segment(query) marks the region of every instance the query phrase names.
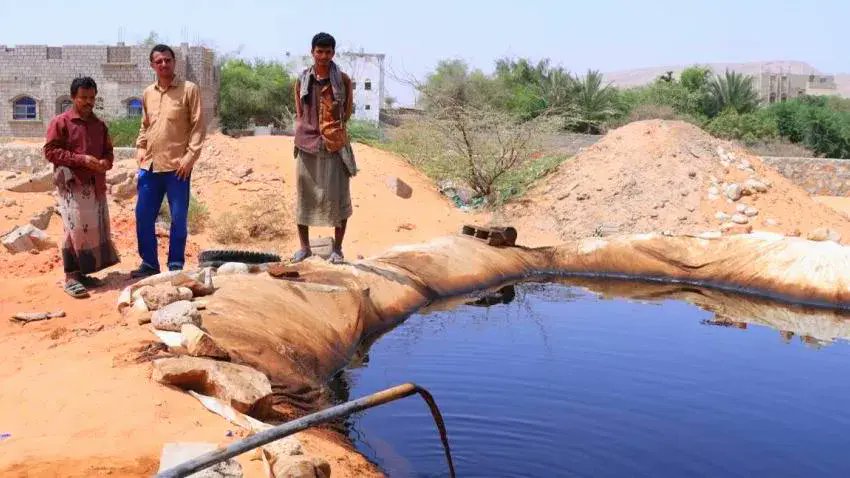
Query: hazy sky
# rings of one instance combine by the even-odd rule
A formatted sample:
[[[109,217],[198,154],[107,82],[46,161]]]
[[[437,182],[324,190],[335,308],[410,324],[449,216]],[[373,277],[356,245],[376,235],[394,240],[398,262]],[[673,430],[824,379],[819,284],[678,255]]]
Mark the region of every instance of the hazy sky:
[[[847,22],[850,17],[850,0],[769,1],[763,0],[689,0],[503,1],[450,1],[434,0],[415,2],[376,0],[321,1],[243,0],[236,1],[148,0],[128,2],[117,0],[0,0],[0,44],[112,44],[120,40],[137,43],[153,30],[170,43],[202,42],[223,52],[241,51],[244,57],[282,58],[285,52],[306,53],[313,33],[327,30],[337,38],[338,47],[386,53],[390,74],[423,77],[441,58],[460,58],[489,72],[495,59],[503,56],[545,58],[579,73],[589,68],[605,71],[680,63],[791,60],[806,61],[825,73],[850,72],[850,55],[847,50]],[[404,103],[411,103],[414,94],[402,84],[390,80],[387,91]],[[316,6],[327,6],[325,13]]]

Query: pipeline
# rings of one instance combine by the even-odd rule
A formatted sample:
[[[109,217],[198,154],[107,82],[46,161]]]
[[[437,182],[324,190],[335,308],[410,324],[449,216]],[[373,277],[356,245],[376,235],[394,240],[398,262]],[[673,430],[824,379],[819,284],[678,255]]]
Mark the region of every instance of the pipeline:
[[[200,456],[157,474],[156,478],[181,478],[251,450],[319,424],[410,396],[417,392],[427,404],[438,429],[446,457],[451,478],[456,476],[444,421],[433,397],[427,390],[413,383],[405,383],[361,398],[343,403],[260,432],[233,443],[224,448]]]

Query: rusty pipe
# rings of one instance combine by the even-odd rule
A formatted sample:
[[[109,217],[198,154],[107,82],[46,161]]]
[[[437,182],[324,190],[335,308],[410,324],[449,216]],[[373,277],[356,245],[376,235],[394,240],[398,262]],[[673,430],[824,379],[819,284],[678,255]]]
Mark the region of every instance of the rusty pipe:
[[[200,456],[157,474],[156,478],[181,478],[251,450],[319,424],[410,396],[417,392],[428,405],[433,418],[440,434],[451,477],[456,477],[443,418],[431,394],[425,389],[413,383],[406,383],[354,400],[343,403],[260,432],[233,443],[224,448]]]

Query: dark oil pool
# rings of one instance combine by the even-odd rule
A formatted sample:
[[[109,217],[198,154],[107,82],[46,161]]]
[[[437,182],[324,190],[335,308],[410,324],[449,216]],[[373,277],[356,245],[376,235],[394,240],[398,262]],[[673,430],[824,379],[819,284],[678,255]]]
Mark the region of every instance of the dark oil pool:
[[[342,372],[336,383],[340,400],[355,398],[411,380],[430,390],[444,415],[458,477],[646,476],[779,477],[850,476],[850,348],[842,337],[850,337],[850,320],[828,311],[794,309],[713,292],[617,283],[524,283],[504,288],[494,295],[467,298],[421,311],[372,343],[359,363]],[[433,477],[449,475],[440,440],[425,403],[412,397],[352,416],[345,425],[356,447],[391,477]],[[607,294],[605,301],[593,289]]]

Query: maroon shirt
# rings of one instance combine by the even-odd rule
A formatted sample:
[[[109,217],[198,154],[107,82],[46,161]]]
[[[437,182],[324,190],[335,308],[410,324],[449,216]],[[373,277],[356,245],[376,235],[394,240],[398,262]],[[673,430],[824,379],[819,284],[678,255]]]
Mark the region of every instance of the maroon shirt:
[[[106,193],[106,182],[105,173],[99,173],[83,167],[85,155],[91,155],[98,159],[108,160],[110,169],[114,160],[113,148],[106,124],[93,115],[86,121],[73,108],[53,118],[49,125],[43,150],[46,159],[54,165],[54,169],[61,166],[69,167],[81,184],[94,183],[96,193],[100,195]]]

